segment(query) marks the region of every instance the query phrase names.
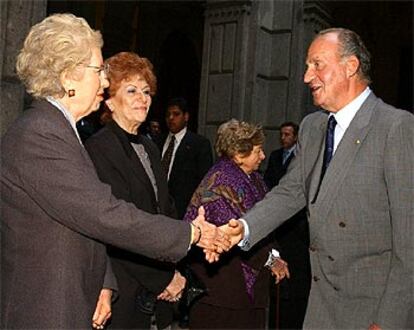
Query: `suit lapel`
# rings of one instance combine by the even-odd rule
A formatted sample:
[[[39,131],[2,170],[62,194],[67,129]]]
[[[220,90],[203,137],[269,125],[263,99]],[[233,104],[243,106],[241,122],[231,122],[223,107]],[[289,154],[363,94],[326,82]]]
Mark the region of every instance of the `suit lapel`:
[[[190,143],[191,139],[191,135],[189,131],[187,131],[180,143],[177,149],[174,157],[173,164],[172,173],[174,169],[174,168],[178,166],[182,166],[181,161],[182,158],[185,158],[185,153],[189,152],[191,148]]]
[[[337,199],[338,193],[348,174],[349,170],[371,127],[370,123],[374,109],[379,100],[372,94],[371,94],[361,107],[351,122],[342,139],[332,159],[323,179],[318,196],[316,204],[318,209],[318,216],[321,221],[318,221],[318,226],[324,225],[328,216],[334,201]],[[320,232],[317,227],[312,231],[315,233]]]
[[[311,136],[309,140],[315,147],[314,152],[318,154],[316,161],[309,177],[309,181],[308,186],[309,184],[308,204],[312,204],[316,197],[316,196],[320,182],[324,152],[325,148],[324,144],[325,138],[325,133],[328,119],[328,115],[326,114],[321,122],[317,126],[315,130],[311,132]]]
[[[122,147],[118,150],[123,150],[128,159],[124,164],[127,172],[132,172],[134,176],[138,179],[155,198],[155,194],[150,180],[138,156],[133,148],[129,142],[127,137],[119,127],[113,120],[109,125],[109,127],[116,136]],[[119,155],[116,159],[122,159],[123,155]]]

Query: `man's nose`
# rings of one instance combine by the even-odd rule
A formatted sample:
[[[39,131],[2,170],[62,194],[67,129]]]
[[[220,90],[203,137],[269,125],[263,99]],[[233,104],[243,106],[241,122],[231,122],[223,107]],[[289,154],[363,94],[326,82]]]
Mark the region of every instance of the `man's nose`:
[[[313,70],[311,68],[307,68],[304,74],[304,79],[303,79],[305,84],[309,84],[312,80],[314,76]]]

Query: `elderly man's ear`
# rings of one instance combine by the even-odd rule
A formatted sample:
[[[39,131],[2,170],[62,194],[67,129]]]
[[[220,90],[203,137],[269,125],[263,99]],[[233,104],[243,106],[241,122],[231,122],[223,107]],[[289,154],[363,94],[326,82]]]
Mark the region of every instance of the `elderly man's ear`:
[[[350,78],[356,75],[359,69],[360,63],[360,62],[356,56],[354,55],[350,55],[346,60],[346,72],[347,78]]]

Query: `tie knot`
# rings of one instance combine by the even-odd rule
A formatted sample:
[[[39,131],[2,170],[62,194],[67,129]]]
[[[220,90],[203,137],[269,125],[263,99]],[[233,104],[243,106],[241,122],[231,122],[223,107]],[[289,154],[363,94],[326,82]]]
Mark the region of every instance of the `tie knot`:
[[[333,130],[335,127],[337,123],[337,122],[334,116],[332,115],[331,115],[328,120],[328,129]]]

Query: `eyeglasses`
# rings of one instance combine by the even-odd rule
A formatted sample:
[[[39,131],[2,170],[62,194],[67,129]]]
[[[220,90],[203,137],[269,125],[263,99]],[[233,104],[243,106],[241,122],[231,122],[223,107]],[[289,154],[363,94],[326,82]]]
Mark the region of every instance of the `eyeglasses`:
[[[98,67],[98,66],[89,65],[85,65],[85,67],[95,69],[96,71],[96,73],[100,74],[104,73],[106,77],[107,76],[109,72],[109,64],[105,63],[107,64],[102,65]]]

